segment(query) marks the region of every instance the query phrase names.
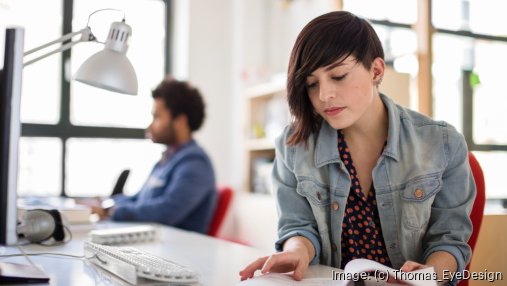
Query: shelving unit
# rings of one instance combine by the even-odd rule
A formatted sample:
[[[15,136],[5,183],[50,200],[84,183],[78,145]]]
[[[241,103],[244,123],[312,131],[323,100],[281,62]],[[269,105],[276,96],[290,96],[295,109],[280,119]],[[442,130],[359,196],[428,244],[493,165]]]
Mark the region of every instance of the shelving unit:
[[[286,99],[285,81],[270,82],[253,86],[246,89],[244,95],[246,102],[246,125],[245,146],[247,170],[246,178],[246,191],[257,193],[271,193],[270,174],[273,160],[275,156],[275,138],[283,131],[283,127],[289,122],[289,114]]]

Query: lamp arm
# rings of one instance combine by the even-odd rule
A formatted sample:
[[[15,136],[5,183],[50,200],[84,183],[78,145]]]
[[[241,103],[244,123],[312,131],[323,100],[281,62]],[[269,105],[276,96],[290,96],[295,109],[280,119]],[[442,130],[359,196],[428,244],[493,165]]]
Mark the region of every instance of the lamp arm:
[[[28,51],[24,53],[24,57],[38,51],[46,48],[55,44],[61,43],[70,40],[77,35],[82,35],[78,40],[67,43],[56,49],[24,63],[24,66],[27,66],[42,59],[54,54],[65,51],[69,49],[73,46],[77,44],[82,42],[86,42],[95,40],[95,38],[91,31],[91,30],[88,26],[80,31],[69,33],[55,40],[35,48]]]

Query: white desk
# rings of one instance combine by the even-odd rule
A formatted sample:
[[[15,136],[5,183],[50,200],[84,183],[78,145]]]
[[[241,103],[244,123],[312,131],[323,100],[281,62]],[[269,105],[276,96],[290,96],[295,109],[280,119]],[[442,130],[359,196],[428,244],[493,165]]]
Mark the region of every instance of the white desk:
[[[271,254],[261,250],[191,232],[185,231],[170,227],[160,226],[160,241],[150,243],[129,245],[189,267],[198,272],[200,276],[200,285],[226,286],[235,285],[239,282],[239,271],[249,263],[261,256]],[[127,283],[104,271],[85,260],[66,258],[59,256],[30,256],[29,258],[36,264],[41,266],[50,277],[50,285],[128,285]],[[65,245],[50,247],[35,245],[21,247],[25,253],[41,252],[62,253],[83,256],[83,241],[92,227],[73,226],[71,229],[73,236],[72,240]],[[29,263],[24,256],[0,259],[5,262]],[[99,228],[122,227],[127,224],[113,223],[101,223],[94,227]],[[18,249],[14,247],[5,247],[1,254],[19,253]],[[313,268],[312,274],[320,271],[320,266]],[[328,270],[323,267],[323,271]]]

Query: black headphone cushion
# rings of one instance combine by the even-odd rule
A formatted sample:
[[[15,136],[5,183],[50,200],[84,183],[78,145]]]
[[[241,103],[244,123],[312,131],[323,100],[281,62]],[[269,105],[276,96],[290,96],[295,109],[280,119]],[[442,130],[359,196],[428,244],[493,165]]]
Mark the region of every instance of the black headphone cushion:
[[[55,227],[52,236],[56,241],[63,241],[65,237],[64,226],[62,220],[61,215],[59,211],[55,209],[51,209],[53,210],[48,210],[55,222]]]

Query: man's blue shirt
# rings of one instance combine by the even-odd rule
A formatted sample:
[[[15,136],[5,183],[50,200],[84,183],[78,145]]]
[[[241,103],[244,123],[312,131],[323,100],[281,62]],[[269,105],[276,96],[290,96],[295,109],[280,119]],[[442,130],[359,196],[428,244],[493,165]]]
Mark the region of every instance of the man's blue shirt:
[[[131,221],[154,222],[203,233],[207,233],[216,206],[217,198],[215,179],[212,164],[207,154],[194,140],[190,141],[180,146],[178,150],[167,159],[159,161],[154,167],[150,175],[140,191],[135,195],[130,197],[122,195],[114,196],[115,208],[111,218],[116,221]]]

